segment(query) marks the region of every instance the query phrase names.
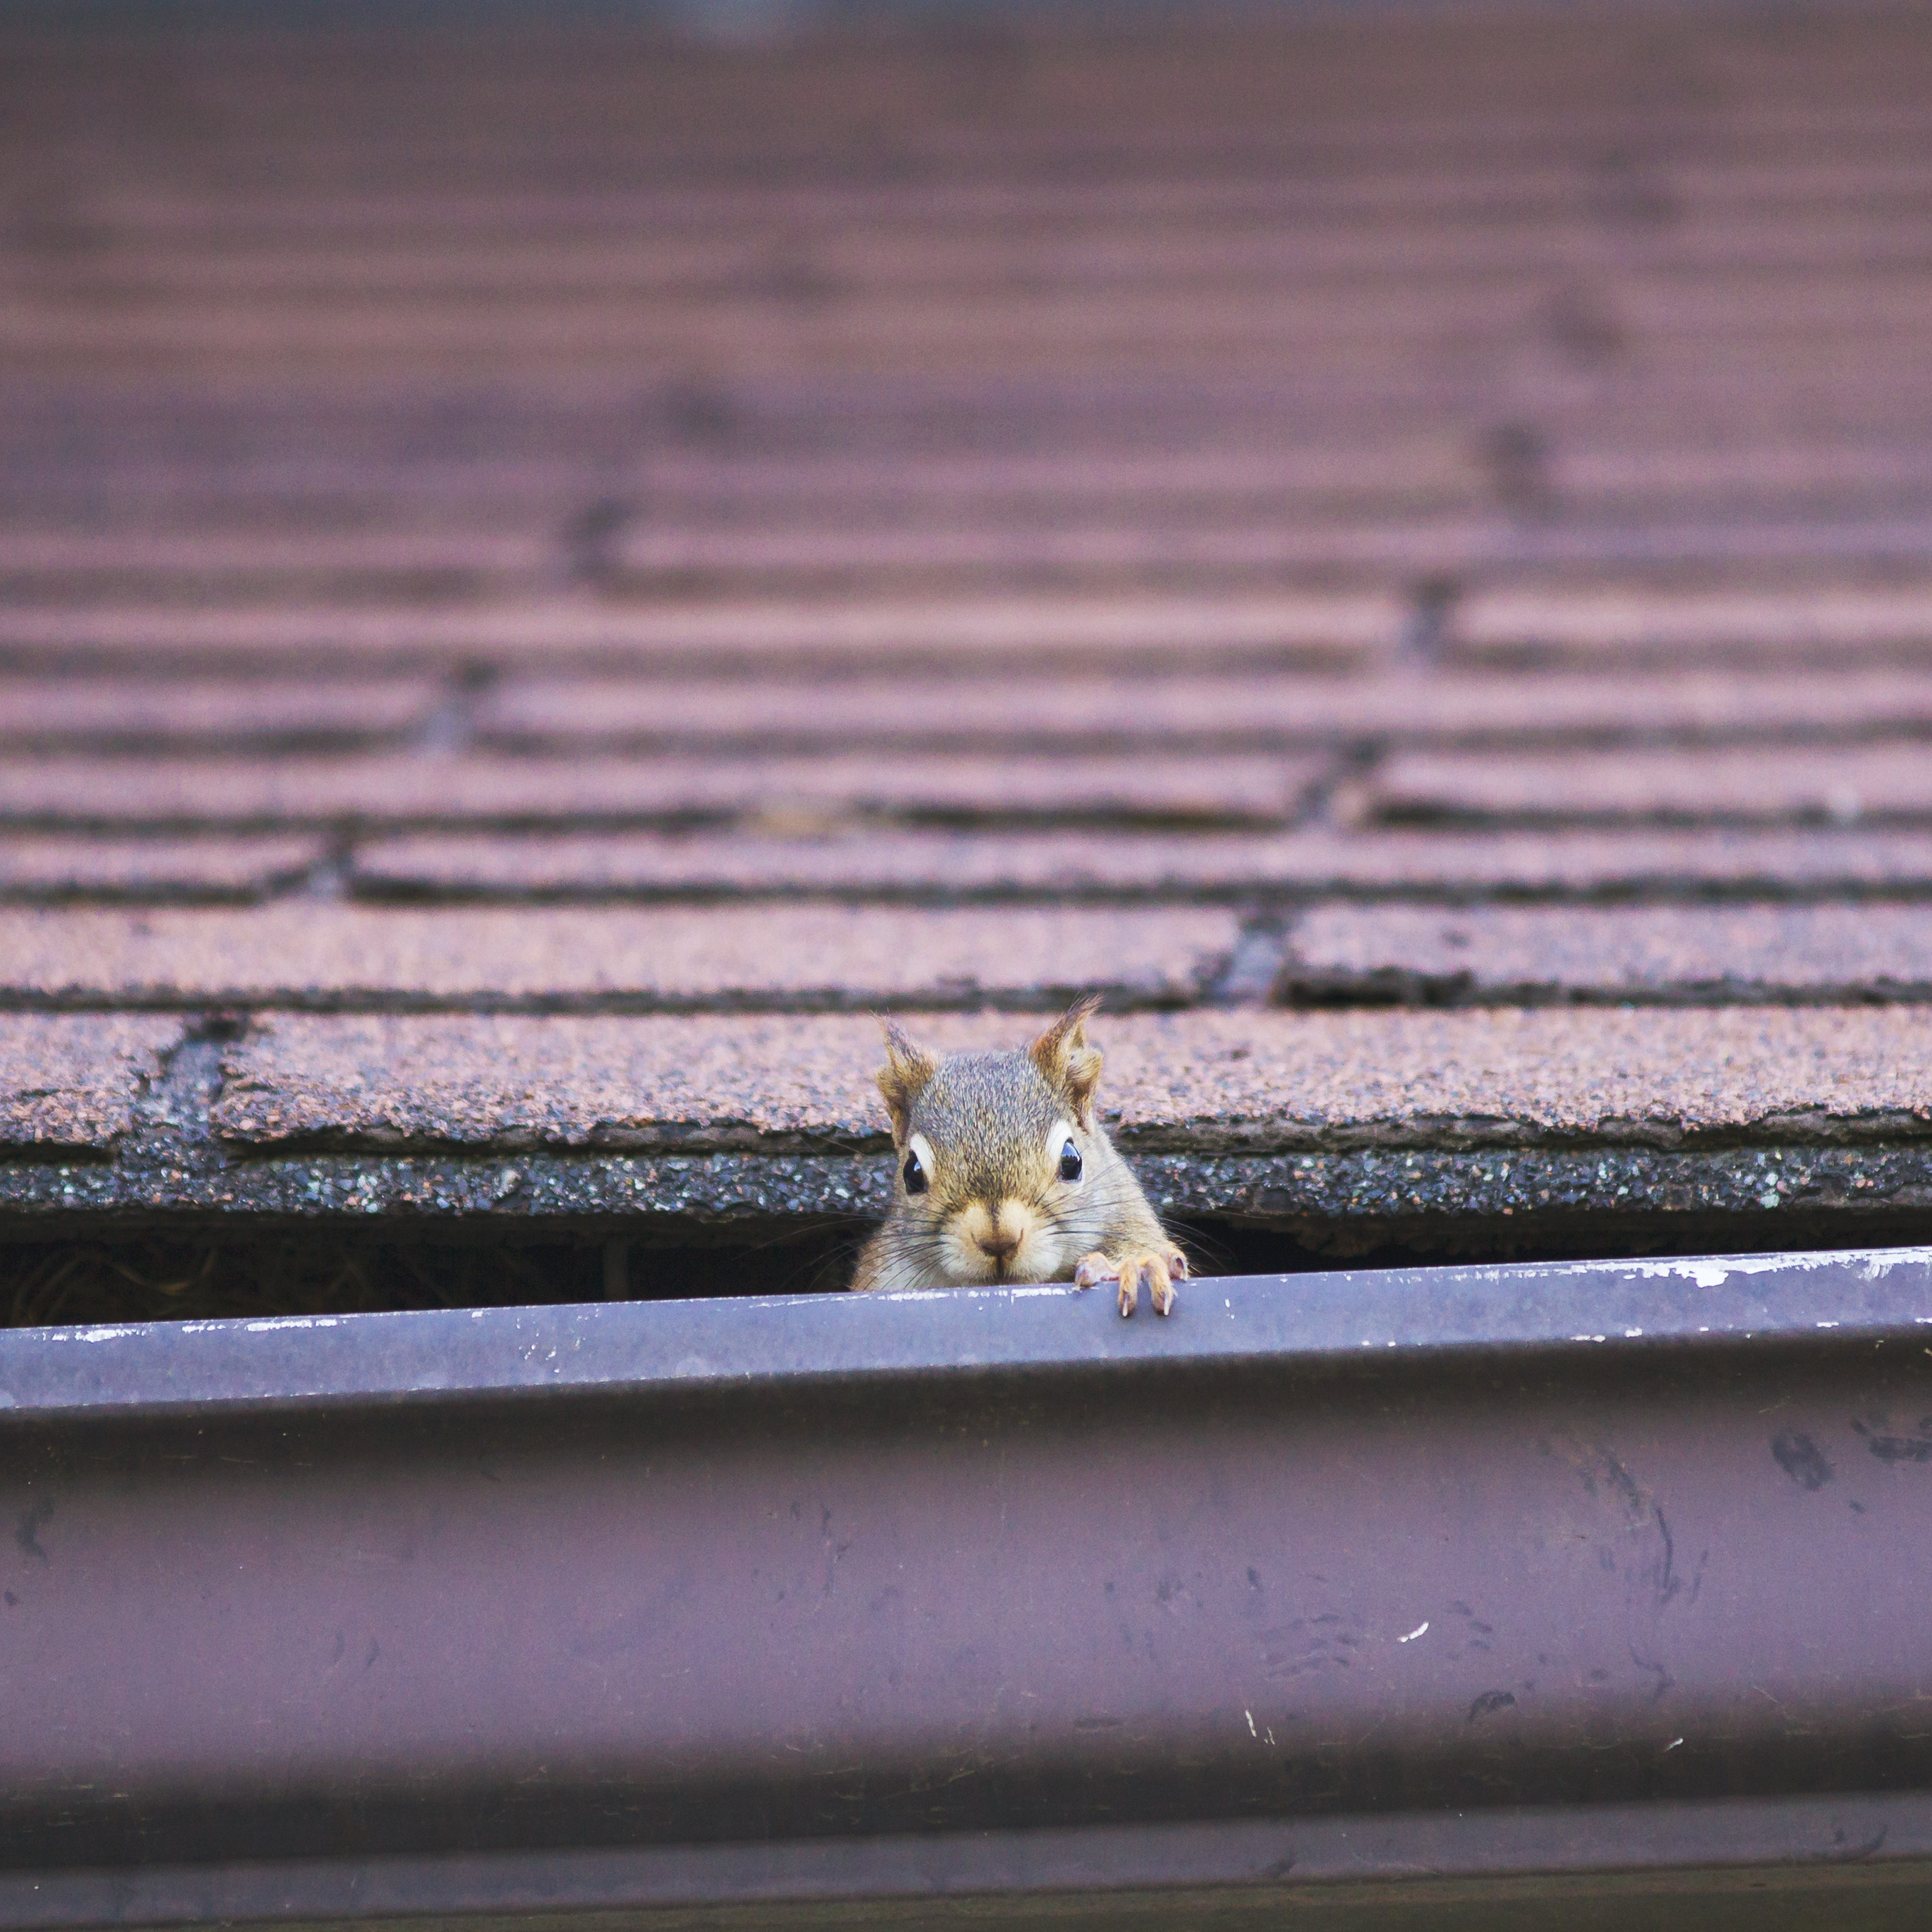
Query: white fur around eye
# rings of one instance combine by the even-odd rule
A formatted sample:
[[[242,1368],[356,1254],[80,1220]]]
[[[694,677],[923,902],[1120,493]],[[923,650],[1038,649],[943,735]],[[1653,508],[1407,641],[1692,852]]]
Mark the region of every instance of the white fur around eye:
[[[1060,1185],[1078,1185],[1078,1180],[1060,1181],[1059,1168],[1064,1149],[1070,1140],[1073,1141],[1076,1152],[1080,1151],[1071,1122],[1063,1119],[1056,1122],[1047,1136],[1046,1150],[1048,1171]]]
[[[930,1142],[923,1133],[914,1132],[909,1137],[906,1152],[916,1157],[924,1172],[929,1188],[936,1177],[936,1162]],[[904,1162],[902,1156],[901,1165],[902,1172]]]

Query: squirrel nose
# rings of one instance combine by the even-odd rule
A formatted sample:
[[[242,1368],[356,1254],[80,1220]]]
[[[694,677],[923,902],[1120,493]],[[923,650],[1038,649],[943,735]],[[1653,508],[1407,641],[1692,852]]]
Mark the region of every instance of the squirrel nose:
[[[1021,1244],[1019,1238],[996,1232],[980,1238],[978,1244],[986,1254],[998,1262],[1004,1262],[1012,1258]]]

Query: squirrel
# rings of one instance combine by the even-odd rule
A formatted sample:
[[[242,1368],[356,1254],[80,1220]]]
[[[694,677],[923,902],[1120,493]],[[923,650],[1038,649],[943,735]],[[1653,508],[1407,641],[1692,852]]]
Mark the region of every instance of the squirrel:
[[[1078,1288],[1116,1281],[1121,1316],[1134,1313],[1144,1279],[1156,1313],[1168,1316],[1189,1267],[1096,1116],[1094,1103],[1103,1056],[1086,1040],[1085,1022],[1100,1002],[1092,995],[1079,1000],[1024,1051],[969,1052],[939,1058],[916,1044],[892,1019],[882,1019],[887,1061],[876,1078],[890,1118],[897,1168],[892,1210],[860,1254],[851,1288],[901,1290],[1071,1280]]]

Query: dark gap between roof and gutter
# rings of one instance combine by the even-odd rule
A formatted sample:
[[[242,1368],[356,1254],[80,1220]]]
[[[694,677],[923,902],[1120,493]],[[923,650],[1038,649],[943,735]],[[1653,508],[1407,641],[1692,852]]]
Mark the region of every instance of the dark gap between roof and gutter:
[[[369,1227],[339,1216],[320,1226],[289,1218],[99,1216],[40,1223],[0,1216],[0,1328],[644,1300],[730,1300],[788,1294],[841,1294],[870,1223],[853,1218],[748,1219],[734,1226],[653,1216],[602,1226],[508,1226],[500,1220]],[[1906,1247],[1924,1229],[1923,1213],[1862,1216],[1856,1223],[1803,1211],[1742,1216],[1644,1216],[1612,1227],[1579,1216],[1533,1231],[1494,1220],[1433,1229],[1393,1225],[1340,1232],[1208,1218],[1170,1220],[1201,1270],[1181,1290],[1182,1303],[1210,1295],[1220,1276],[1315,1274],[1343,1262],[1353,1268],[1420,1268],[1448,1276],[1472,1262],[1641,1259],[1730,1252],[1799,1252],[1854,1240],[1871,1247]]]

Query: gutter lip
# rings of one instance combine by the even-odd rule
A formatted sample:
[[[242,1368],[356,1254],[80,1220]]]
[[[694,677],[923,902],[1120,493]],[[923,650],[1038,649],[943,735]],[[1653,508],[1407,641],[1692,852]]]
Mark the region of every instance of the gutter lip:
[[[886,1383],[926,1385],[957,1378],[1248,1369],[1315,1376],[1372,1362],[1413,1366],[1468,1357],[1624,1358],[1762,1346],[1932,1341],[1932,1246],[1604,1261],[1486,1264],[1190,1279],[1172,1317],[1119,1318],[1109,1288],[1080,1292],[1066,1284],[868,1294],[824,1294],[304,1316],[0,1331],[0,1429],[92,1419],[115,1421],[528,1400],[666,1397],[766,1386],[775,1393]]]
[[[975,1831],[782,1842],[266,1860],[104,1870],[46,1870],[0,1873],[0,1924],[12,1932],[101,1924],[503,1921],[542,1914],[590,1917],[620,1912],[802,1907],[895,1900],[902,1906],[1059,1897],[1093,1906],[1126,1898],[1210,1891],[1230,1902],[1279,1893],[1339,1900],[1366,1894],[1406,1903],[1404,1892],[1448,1884],[1475,1892],[1538,1878],[1660,1880],[1730,1872],[1786,1872],[1802,1883],[1852,1865],[1921,1879],[1932,1858],[1932,1799],[1924,1792],[1853,1792],[1815,1796],[1639,1802]]]

